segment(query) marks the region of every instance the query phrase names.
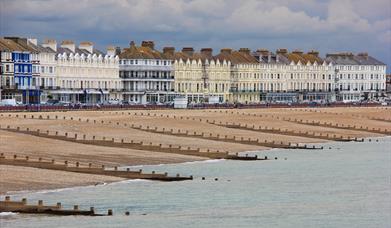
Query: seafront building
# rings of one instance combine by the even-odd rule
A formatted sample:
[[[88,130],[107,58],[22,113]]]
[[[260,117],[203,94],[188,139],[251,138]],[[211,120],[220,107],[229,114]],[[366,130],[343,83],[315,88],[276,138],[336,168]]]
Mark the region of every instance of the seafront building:
[[[184,47],[181,52],[175,52],[174,47],[164,47],[164,53],[173,59],[175,80],[175,90],[179,96],[187,97],[189,103],[202,103],[207,102],[212,103],[221,103],[229,101],[230,75],[231,62],[227,60],[213,57],[213,50],[210,48],[204,48],[199,52],[195,52],[192,47]]]
[[[122,100],[131,103],[141,104],[154,103],[159,103],[172,102],[175,96],[174,87],[174,80],[172,60],[168,56],[154,49],[154,41],[143,41],[139,47],[132,41],[129,47],[124,49],[119,55],[119,76],[123,82]]]
[[[258,58],[261,65],[261,88],[262,92],[261,96],[261,100],[268,102],[291,102],[314,101],[332,101],[333,99],[331,91],[333,90],[333,67],[319,56],[318,51],[311,51],[307,53],[297,50],[289,53],[287,49],[278,49],[275,54],[264,49],[261,49],[253,54]]]
[[[386,65],[378,60],[370,56],[366,53],[360,53],[356,55],[349,53],[338,53],[334,54],[327,54],[326,59],[334,68],[336,79],[335,84],[336,100],[339,101],[347,101],[346,102],[363,100],[376,100],[380,97],[385,96],[386,84]]]
[[[231,63],[230,72],[230,81],[228,98],[228,102],[233,103],[258,103],[260,100],[260,66],[258,61],[255,57],[250,54],[250,50],[246,48],[242,48],[238,51],[234,51],[229,48],[225,48],[221,50],[219,54],[215,56],[218,60],[223,61],[228,61]]]
[[[264,49],[260,49],[254,52],[247,48],[236,50],[224,48],[215,56],[211,48],[203,48],[198,52],[191,47],[185,47],[176,53],[175,47],[165,47],[162,52],[156,50],[154,41],[143,41],[139,47],[133,42],[124,50],[110,46],[105,53],[94,48],[92,42],[81,42],[78,47],[71,40],[64,41],[58,46],[56,40],[47,40],[42,44],[38,44],[37,40],[15,37],[0,38],[1,64],[1,84],[0,95],[1,99],[15,99],[18,103],[37,104],[52,99],[64,102],[89,104],[119,102],[142,104],[170,103],[177,97],[186,98],[189,104],[206,103],[281,103],[314,102],[324,103],[335,102],[357,102],[363,100],[382,100],[386,95],[386,65],[366,53],[341,53],[327,54],[324,59],[314,50],[307,52],[296,50],[290,52],[286,49],[279,49],[274,52]]]
[[[27,46],[27,39],[25,39],[14,37],[0,38],[1,64],[1,90],[0,94],[1,99],[13,99],[18,102],[29,104],[38,102],[39,92],[33,84],[33,74],[32,70],[33,66],[32,58],[33,56],[32,52],[34,51]],[[35,59],[33,64],[37,65],[36,59]]]
[[[51,49],[47,47],[44,47],[38,44],[37,39],[27,39],[27,45],[32,51],[33,49],[32,55],[33,69],[32,67],[33,79],[33,84],[39,92],[39,99],[38,103],[47,101],[48,97],[50,97],[50,90],[56,90],[56,67],[55,52]]]
[[[119,58],[112,53],[106,54],[94,48],[92,42],[81,42],[77,48],[74,42],[69,40],[63,41],[58,48],[56,40],[46,40],[42,46],[52,49],[56,54],[56,78],[53,82],[54,88],[48,91],[52,98],[63,102],[80,103],[106,103],[111,99],[115,99],[120,100],[120,94],[122,87],[122,83],[119,77],[119,66],[118,64]],[[49,79],[49,87],[51,85]]]

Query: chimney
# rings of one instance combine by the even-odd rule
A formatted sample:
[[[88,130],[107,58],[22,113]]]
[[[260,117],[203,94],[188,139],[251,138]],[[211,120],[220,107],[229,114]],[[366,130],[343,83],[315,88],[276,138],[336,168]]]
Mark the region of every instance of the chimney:
[[[223,54],[231,54],[232,53],[232,49],[228,48],[224,48],[220,50],[220,53]]]
[[[368,53],[366,52],[362,52],[364,53],[358,53],[357,55],[361,57],[364,57],[367,61],[368,57]]]
[[[28,38],[28,42],[29,42],[35,45],[38,45],[37,39],[35,38]]]
[[[121,48],[119,47],[115,47],[115,55],[120,55],[121,53]]]
[[[250,49],[248,48],[241,48],[240,47],[239,52],[245,54],[250,55]]]
[[[67,48],[73,52],[75,52],[75,45],[73,41],[69,40],[65,40],[61,43],[61,47],[63,48]]]
[[[81,42],[79,45],[79,49],[83,49],[86,50],[92,54],[93,52],[93,43],[91,42]]]
[[[135,42],[133,41],[130,42],[130,47],[135,46]]]
[[[182,47],[182,52],[189,56],[192,56],[194,53],[194,48],[192,47],[184,47],[183,49]]]
[[[271,53],[269,51],[268,58],[268,63],[272,62],[271,61]]]
[[[257,52],[260,56],[267,56],[269,53],[270,52],[266,49],[258,49]]]
[[[211,58],[213,53],[213,49],[211,48],[202,48],[201,50],[201,54],[208,58]]]
[[[312,56],[318,57],[319,56],[319,52],[315,50],[312,50],[307,53],[310,55],[314,55]]]
[[[276,54],[282,54],[283,55],[288,53],[288,50],[284,48],[280,48],[282,49],[277,49]]]
[[[115,56],[116,54],[116,48],[113,46],[111,45],[107,47],[107,53],[105,53],[109,56]]]
[[[57,44],[56,40],[52,39],[47,39],[47,41],[46,39],[42,45],[43,47],[47,47],[51,49],[56,52],[57,50]]]
[[[173,47],[164,47],[163,50],[163,54],[171,56],[174,56],[175,50],[175,48]]]
[[[141,46],[143,47],[147,47],[153,50],[154,48],[154,42],[152,41],[142,41]]]
[[[303,53],[303,51],[297,49],[291,52],[294,54],[302,55]]]

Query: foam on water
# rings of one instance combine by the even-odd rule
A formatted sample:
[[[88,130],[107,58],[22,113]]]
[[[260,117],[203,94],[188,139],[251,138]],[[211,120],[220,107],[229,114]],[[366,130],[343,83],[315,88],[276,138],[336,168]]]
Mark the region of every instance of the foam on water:
[[[7,212],[0,212],[0,217],[6,217],[15,216],[19,213]]]

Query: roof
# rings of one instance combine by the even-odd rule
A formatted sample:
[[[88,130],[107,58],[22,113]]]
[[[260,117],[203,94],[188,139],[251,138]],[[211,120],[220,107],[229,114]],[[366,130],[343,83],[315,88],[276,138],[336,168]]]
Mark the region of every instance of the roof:
[[[0,38],[0,45],[1,51],[11,51],[9,52],[16,51],[32,51],[27,47],[25,47],[18,43],[13,40],[9,39]]]
[[[39,52],[37,53],[43,52],[50,53],[54,53],[56,52],[51,49],[52,48],[46,47],[44,47],[40,45],[36,45],[30,42],[27,43],[27,44],[29,48],[34,50],[34,52]]]
[[[327,54],[326,57],[326,61],[332,62],[335,65],[387,65],[382,62],[369,55],[366,53],[360,53],[356,55],[355,55],[351,53],[335,53],[331,54]]]
[[[221,60],[219,61],[227,60],[225,61],[229,61],[233,64],[254,64],[259,63],[259,62],[256,57],[252,56],[249,52],[239,51],[233,51],[230,49],[222,49],[220,53],[219,54],[215,56],[215,58]]]
[[[72,53],[73,54],[74,54],[78,53],[79,55],[84,54],[86,56],[88,56],[90,54],[95,54],[99,56],[100,55],[104,56],[106,54],[101,51],[97,49],[93,49],[93,53],[91,53],[88,51],[84,49],[76,48],[75,46],[75,52],[73,52],[69,49],[68,48],[58,47],[57,50],[56,54],[61,54],[66,53],[68,55]]]
[[[186,51],[183,50],[187,48],[183,48],[181,52],[176,52],[175,51],[174,56],[168,56],[171,58],[177,60],[181,59],[185,61],[190,60],[196,60],[196,61],[200,60],[203,62],[207,60],[209,61],[213,60],[217,60],[218,59],[214,57],[203,52]],[[212,50],[213,49],[209,49],[210,53]]]
[[[123,49],[119,56],[120,59],[168,59],[168,56],[166,56],[162,53],[154,49],[149,46],[136,46],[134,42],[133,41],[130,43],[130,47],[126,48]]]

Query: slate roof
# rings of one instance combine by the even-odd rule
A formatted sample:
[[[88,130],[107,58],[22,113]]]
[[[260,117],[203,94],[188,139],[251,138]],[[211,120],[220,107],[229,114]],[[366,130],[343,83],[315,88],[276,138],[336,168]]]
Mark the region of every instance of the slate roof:
[[[79,55],[84,54],[86,56],[88,56],[90,54],[96,54],[98,56],[100,55],[105,56],[105,53],[97,49],[93,49],[93,53],[91,53],[88,51],[84,49],[77,48],[76,46],[75,51],[76,52],[72,52],[70,49],[61,47],[57,47],[57,54],[61,54],[66,53],[68,55],[72,53],[73,54],[74,54],[78,53]]]
[[[356,55],[354,55],[351,53],[335,53],[331,54],[327,54],[326,57],[326,61],[331,62],[335,65],[385,65],[384,63],[367,54],[368,53],[360,53]]]
[[[30,51],[32,50],[27,47],[25,47],[18,43],[13,40],[9,39],[0,38],[1,51],[11,51],[9,52],[16,51]]]

